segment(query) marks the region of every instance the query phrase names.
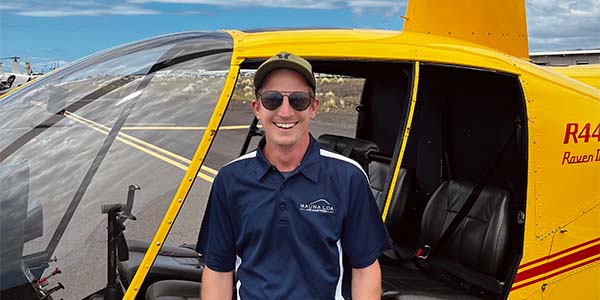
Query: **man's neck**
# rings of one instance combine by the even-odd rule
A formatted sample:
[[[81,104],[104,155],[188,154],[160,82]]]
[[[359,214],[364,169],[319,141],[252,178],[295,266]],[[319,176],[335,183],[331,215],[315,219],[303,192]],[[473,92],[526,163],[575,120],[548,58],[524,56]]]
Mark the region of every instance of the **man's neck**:
[[[306,137],[301,140],[298,144],[288,147],[282,147],[277,145],[269,144],[269,141],[266,141],[266,144],[263,150],[266,159],[281,172],[289,172],[294,170],[301,162],[305,154],[308,150],[310,143],[310,138],[308,134]]]

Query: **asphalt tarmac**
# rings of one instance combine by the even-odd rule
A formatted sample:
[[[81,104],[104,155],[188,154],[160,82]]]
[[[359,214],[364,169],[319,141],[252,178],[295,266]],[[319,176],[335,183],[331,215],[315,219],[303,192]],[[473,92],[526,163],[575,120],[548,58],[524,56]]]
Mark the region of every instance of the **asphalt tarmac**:
[[[125,123],[93,179],[56,249],[57,262],[52,262],[46,272],[58,267],[63,271],[50,281],[54,283],[59,281],[67,288],[54,294],[55,299],[79,299],[102,288],[106,282],[106,216],[101,214],[99,208],[101,204],[126,202],[127,187],[130,183],[140,185],[141,189],[136,194],[133,212],[138,220],[126,221],[126,239],[151,240],[174,196],[204,132],[203,128],[195,118],[193,113],[189,112],[175,124],[157,124]],[[239,156],[242,145],[254,116],[248,103],[232,101],[225,115],[203,166],[167,238],[166,245],[179,245],[183,243],[195,243],[213,178],[221,166]],[[102,143],[110,131],[110,125],[117,117],[112,116],[88,114],[84,117],[76,113],[66,116],[82,137],[71,142],[80,144],[79,148],[85,148],[86,143]],[[310,130],[315,137],[325,133],[353,136],[355,119],[329,113],[323,113],[312,122]],[[78,179],[63,183],[70,191],[75,190],[88,168],[66,169],[65,172],[78,174]],[[46,232],[43,237],[26,244],[30,254],[48,244],[50,234]],[[83,156],[89,160],[98,153],[91,151],[89,153],[71,154],[65,153],[57,154],[56,159],[66,161],[66,155],[72,159]],[[62,201],[53,209],[64,210],[69,201]],[[254,149],[259,138],[255,136],[248,150]],[[58,224],[59,220],[48,218],[47,223]],[[60,195],[60,199],[71,199],[73,195]],[[119,187],[110,185],[118,177]],[[48,227],[54,231],[58,225]]]

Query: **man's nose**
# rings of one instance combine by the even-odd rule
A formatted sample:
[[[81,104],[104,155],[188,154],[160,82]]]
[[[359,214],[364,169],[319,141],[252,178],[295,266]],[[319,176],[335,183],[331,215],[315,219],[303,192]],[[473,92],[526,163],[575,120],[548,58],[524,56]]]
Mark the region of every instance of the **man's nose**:
[[[284,95],[284,98],[282,103],[278,111],[278,114],[282,116],[289,116],[294,114],[294,111],[289,102],[289,97],[286,95]]]

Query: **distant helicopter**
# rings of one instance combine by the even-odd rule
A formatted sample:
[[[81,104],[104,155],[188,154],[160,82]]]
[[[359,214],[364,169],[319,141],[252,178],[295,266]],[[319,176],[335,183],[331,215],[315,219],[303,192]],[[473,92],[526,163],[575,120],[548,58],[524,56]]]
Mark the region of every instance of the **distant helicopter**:
[[[0,59],[8,59],[12,60],[11,72],[5,72],[2,66],[2,62],[0,62],[0,95],[4,94],[13,89],[22,85],[23,84],[28,82],[39,76],[34,74],[32,70],[30,62],[25,62],[25,73],[21,72],[21,67],[19,61],[20,57],[16,56],[10,57],[4,57]]]

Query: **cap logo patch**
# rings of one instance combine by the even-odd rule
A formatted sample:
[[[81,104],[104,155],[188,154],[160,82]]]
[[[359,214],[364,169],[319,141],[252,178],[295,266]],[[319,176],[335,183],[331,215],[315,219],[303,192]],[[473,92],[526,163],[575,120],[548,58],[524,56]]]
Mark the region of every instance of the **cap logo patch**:
[[[278,55],[277,53],[278,58],[283,59],[288,59],[290,55],[289,53],[279,53]]]

